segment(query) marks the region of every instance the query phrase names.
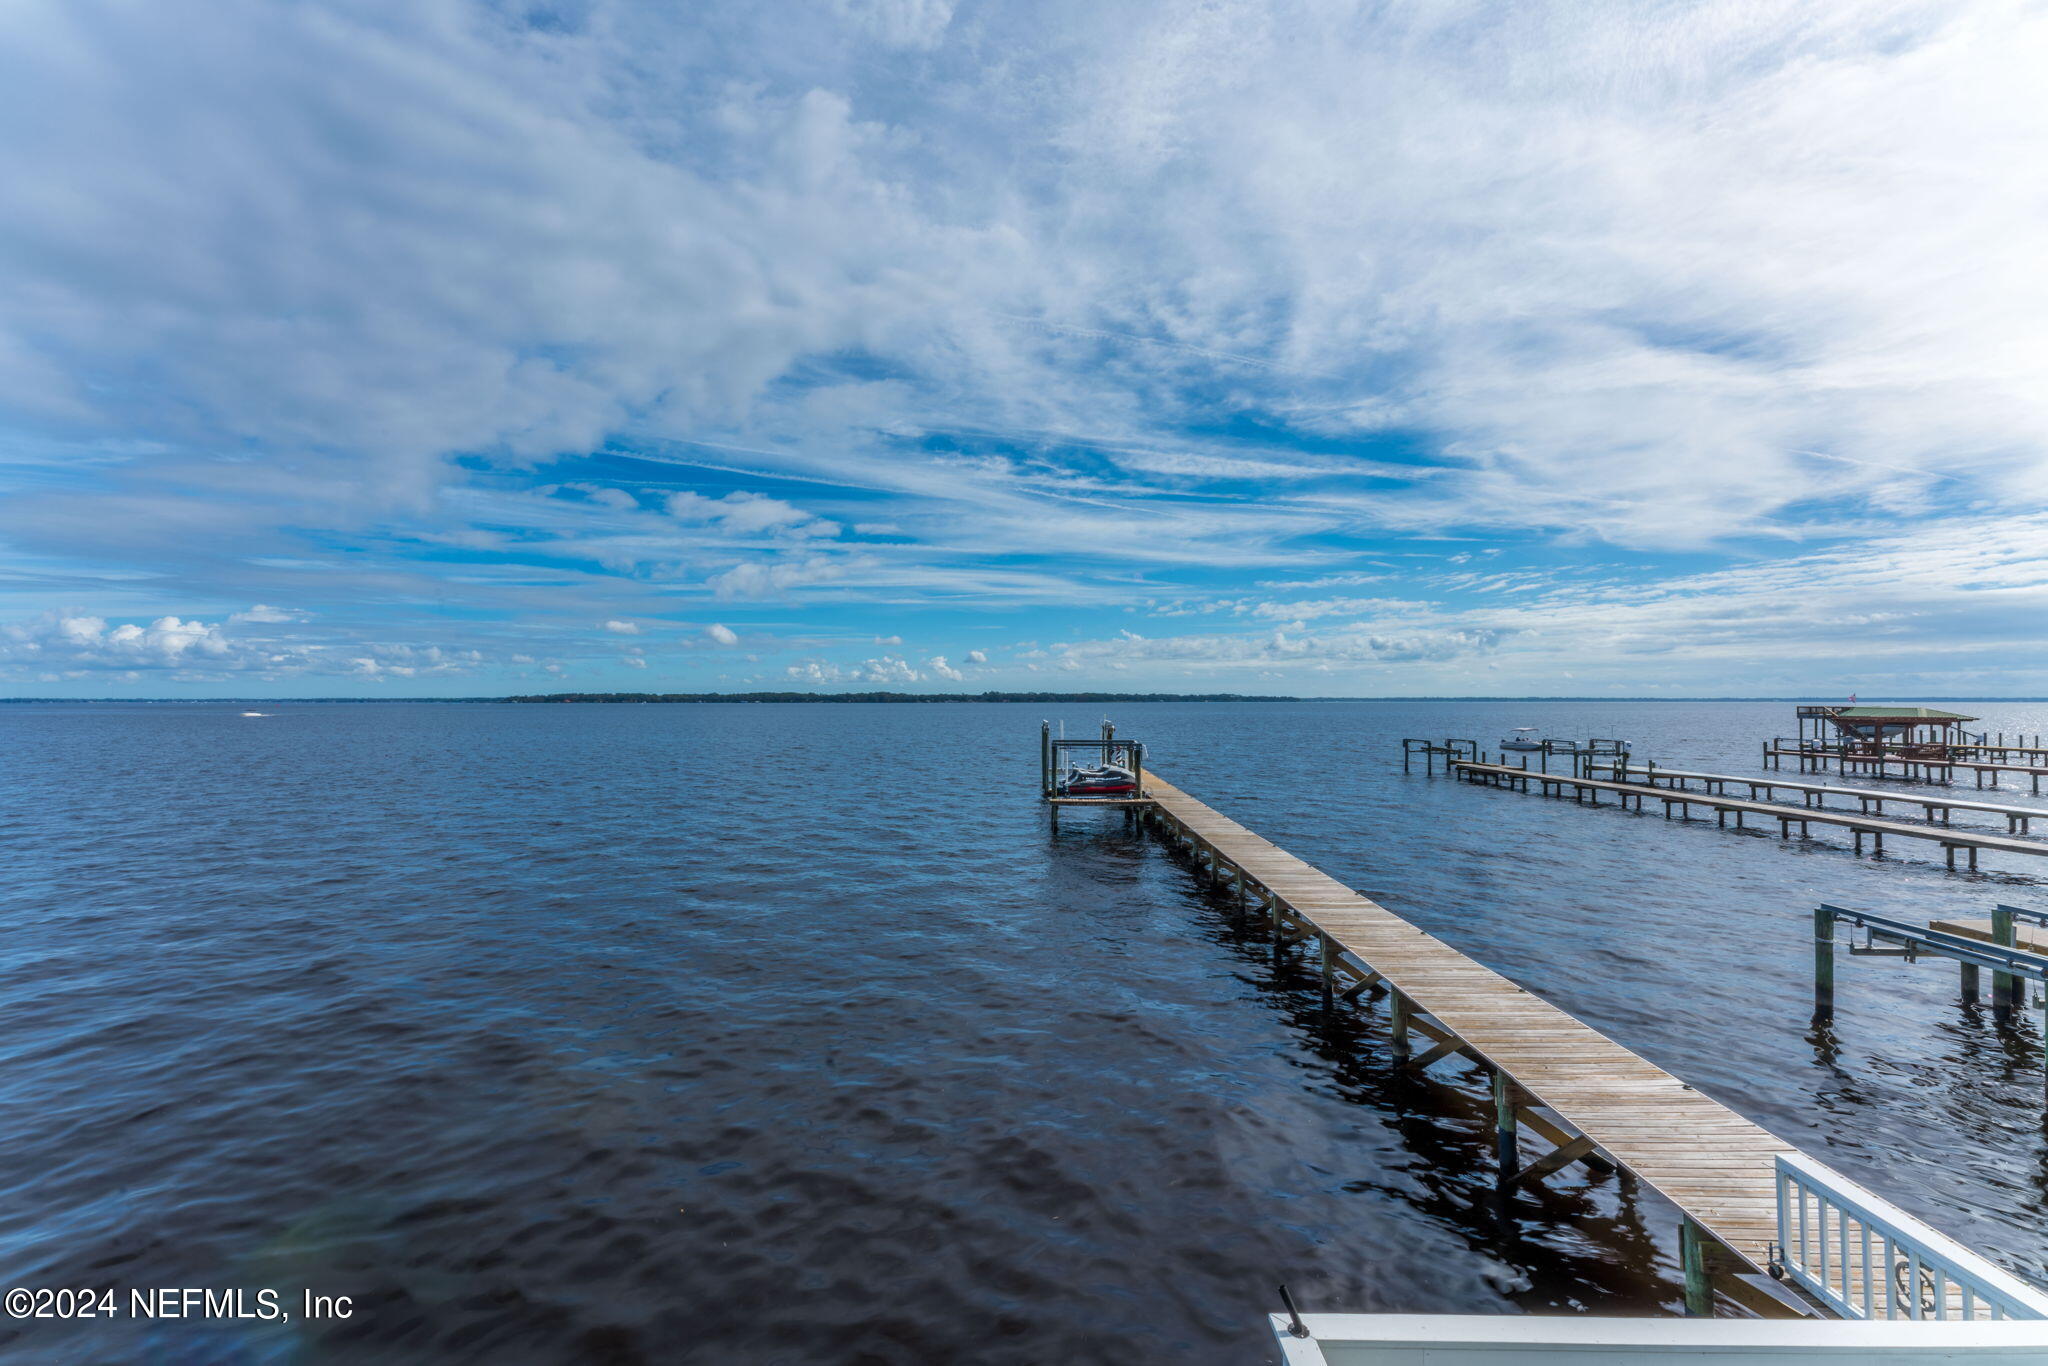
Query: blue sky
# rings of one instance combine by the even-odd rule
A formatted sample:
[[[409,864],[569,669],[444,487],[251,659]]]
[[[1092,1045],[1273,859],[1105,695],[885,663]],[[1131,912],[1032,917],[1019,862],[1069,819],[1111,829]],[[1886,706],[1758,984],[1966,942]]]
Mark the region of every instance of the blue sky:
[[[25,1],[0,24],[0,692],[30,696],[399,695],[598,690],[1109,688],[1326,694],[2036,694],[2048,692],[2048,231],[2030,176],[2048,136],[2048,16],[2009,4],[984,4],[881,0],[782,5]]]

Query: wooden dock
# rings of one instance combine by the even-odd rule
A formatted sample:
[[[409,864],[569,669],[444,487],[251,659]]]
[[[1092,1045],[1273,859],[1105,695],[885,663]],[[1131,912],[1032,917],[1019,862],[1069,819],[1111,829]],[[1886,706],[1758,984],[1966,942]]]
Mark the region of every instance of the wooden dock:
[[[1730,785],[1745,785],[1751,799],[1775,800],[1778,789],[1802,793],[1807,806],[1818,807],[1829,795],[1856,799],[1862,814],[1883,814],[1885,802],[1922,807],[1926,819],[1952,825],[1952,813],[1958,810],[1991,813],[2005,817],[2008,834],[2029,834],[2031,819],[2048,817],[2046,808],[1884,790],[1682,770],[1652,765],[1614,765],[1596,767],[1588,774],[1605,772],[1620,782],[1640,778],[1652,787],[1663,781],[1675,786],[1698,781],[1706,792],[1725,794]]]
[[[1797,759],[1800,772],[1824,772],[1830,762],[1836,762],[1845,776],[1853,766],[1867,775],[1885,779],[1896,766],[1901,780],[1940,783],[1953,783],[1956,770],[1972,771],[1977,789],[1998,787],[2000,775],[2007,773],[2023,774],[2029,776],[2032,795],[2041,795],[2041,779],[2048,776],[2048,765],[2006,763],[1946,757],[1898,754],[1858,754],[1829,749],[1779,747],[1766,743],[1762,751],[1765,766],[1781,769],[1783,757]]]
[[[1597,802],[1600,793],[1614,794],[1624,806],[1632,804],[1640,811],[1644,798],[1660,800],[1668,819],[1675,810],[1687,817],[1694,805],[1714,810],[1721,824],[1733,814],[1740,829],[1749,815],[1779,821],[1781,838],[1789,838],[1793,824],[1799,826],[1802,837],[1810,835],[1810,824],[1834,826],[1853,832],[1859,853],[1867,836],[1875,839],[1875,852],[1882,854],[1885,837],[1930,841],[1942,845],[1949,867],[1955,868],[1957,853],[1965,853],[1970,869],[1977,868],[1979,852],[1992,851],[2037,857],[2048,856],[2048,844],[1993,833],[1960,830],[1947,826],[1917,825],[1868,815],[1750,800],[1715,794],[1559,774],[1548,774],[1501,764],[1454,761],[1449,768],[1453,775],[1528,792],[1535,783],[1546,796],[1562,796],[1568,788],[1577,800]]]
[[[1798,1313],[1759,1284],[1733,1277],[1768,1270],[1777,1227],[1777,1158],[1796,1150],[1789,1144],[1568,1014],[1152,774],[1142,819],[1187,852],[1213,880],[1268,916],[1278,943],[1302,945],[1314,954],[1329,999],[1353,999],[1369,989],[1391,991],[1395,1046],[1418,1069],[1455,1054],[1466,1055],[1491,1073],[1501,1185],[1543,1178],[1576,1162],[1621,1167],[1678,1208],[1688,1308],[1695,1313],[1711,1312],[1715,1274],[1722,1291],[1758,1313]],[[1541,1140],[1541,1152],[1524,1156],[1524,1134]],[[1409,1053],[1411,1036],[1421,1036],[1422,1051]]]

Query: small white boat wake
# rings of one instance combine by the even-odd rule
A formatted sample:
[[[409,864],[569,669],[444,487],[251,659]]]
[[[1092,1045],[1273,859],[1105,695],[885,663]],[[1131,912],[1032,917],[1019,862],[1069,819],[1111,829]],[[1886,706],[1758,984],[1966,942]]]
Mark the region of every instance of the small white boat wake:
[[[239,714],[244,717],[264,717],[270,714],[254,711],[246,711]]]

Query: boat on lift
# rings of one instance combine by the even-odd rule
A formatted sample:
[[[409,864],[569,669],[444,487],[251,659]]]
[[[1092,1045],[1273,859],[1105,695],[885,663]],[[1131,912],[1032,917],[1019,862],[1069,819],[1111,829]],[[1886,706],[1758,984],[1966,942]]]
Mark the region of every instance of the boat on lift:
[[[1137,795],[1136,777],[1131,770],[1117,765],[1077,766],[1070,768],[1059,783],[1060,795],[1071,797],[1132,797]]]
[[[1541,751],[1544,747],[1544,741],[1538,738],[1534,727],[1516,728],[1513,734],[1499,742],[1499,748],[1504,751],[1532,752]]]

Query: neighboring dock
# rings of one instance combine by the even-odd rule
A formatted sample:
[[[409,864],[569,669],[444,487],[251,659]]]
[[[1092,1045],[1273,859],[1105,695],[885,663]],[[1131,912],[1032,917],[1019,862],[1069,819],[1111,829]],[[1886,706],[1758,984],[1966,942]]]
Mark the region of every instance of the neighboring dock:
[[[1784,758],[1795,758],[1801,772],[1824,772],[1832,762],[1846,775],[1853,770],[1871,777],[1889,778],[1895,768],[1901,780],[1934,783],[1952,783],[1957,770],[1972,772],[1976,788],[1997,788],[2000,774],[2022,774],[2029,777],[2032,795],[2041,795],[2041,779],[2048,776],[2048,766],[1959,759],[1951,756],[1933,757],[1894,753],[1846,753],[1836,749],[1812,747],[1787,747],[1766,742],[1761,752],[1766,766],[1780,770]]]
[[[1922,807],[1927,821],[1951,825],[1954,810],[1994,813],[2006,819],[2008,834],[2028,834],[2033,818],[2048,818],[2048,809],[1943,796],[1926,796],[1889,790],[1851,787],[1673,769],[1660,766],[1619,763],[1591,768],[1588,777],[1603,773],[1620,782],[1639,780],[1653,787],[1662,782],[1676,788],[1695,781],[1708,793],[1725,795],[1730,785],[1745,785],[1749,797],[1775,801],[1779,789],[1801,793],[1806,806],[1819,808],[1830,795],[1856,799],[1861,814],[1883,814],[1885,802]]]
[[[1733,814],[1740,829],[1750,815],[1779,822],[1781,838],[1789,838],[1792,825],[1799,825],[1802,836],[1810,835],[1810,824],[1834,826],[1853,832],[1858,853],[1866,836],[1875,840],[1875,852],[1882,855],[1884,838],[1923,840],[1942,845],[1949,868],[1955,868],[1958,852],[1966,855],[1969,869],[1977,869],[1979,853],[1989,851],[2037,857],[2048,856],[2048,845],[2001,834],[1913,824],[1861,814],[1735,798],[1726,795],[1559,774],[1547,774],[1503,764],[1451,760],[1448,771],[1455,776],[1527,792],[1535,785],[1546,796],[1563,796],[1568,789],[1576,800],[1597,802],[1603,792],[1640,811],[1644,798],[1660,800],[1667,818],[1675,811],[1686,817],[1694,805],[1713,810],[1722,825]]]

